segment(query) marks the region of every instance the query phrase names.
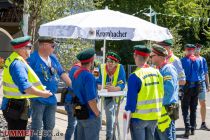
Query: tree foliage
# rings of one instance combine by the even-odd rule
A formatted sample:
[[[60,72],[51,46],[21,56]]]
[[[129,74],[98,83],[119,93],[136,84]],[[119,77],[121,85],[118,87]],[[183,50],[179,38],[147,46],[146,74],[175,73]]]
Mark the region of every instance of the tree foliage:
[[[37,39],[39,26],[44,23],[45,23],[73,14],[91,10],[95,9],[95,2],[94,4],[92,0],[25,0],[26,3],[27,1],[27,6],[25,6],[24,11],[25,13],[29,13],[30,14],[29,27],[29,34],[30,36],[31,34],[33,43],[35,43]],[[77,53],[85,48],[93,47],[92,42],[78,39],[79,40],[71,40],[73,39],[63,40],[57,39],[58,43],[58,46],[56,50],[56,54],[64,68],[69,69],[74,62],[75,62],[76,56]]]
[[[203,30],[208,27],[209,21],[208,19],[209,15],[209,0],[146,0],[148,1],[142,0],[131,0],[133,1],[127,0],[96,0],[102,3],[100,8],[104,8],[107,5],[110,9],[119,11],[130,14],[134,14],[136,16],[149,21],[149,17],[145,16],[144,13],[149,13],[149,5],[157,12],[157,19],[158,25],[169,28],[174,36],[174,50],[177,55],[182,56],[183,45],[187,43],[196,43],[198,42],[204,45],[209,45],[207,36],[210,36],[210,29]],[[122,49],[122,46],[126,46],[125,48],[125,52],[130,52],[130,49],[134,43],[131,43],[131,41],[122,41],[118,42],[110,41],[106,44],[109,44],[107,48],[110,49],[117,49],[120,53]],[[123,60],[123,62],[128,63],[133,63],[132,59],[128,59],[123,55],[121,56],[127,60]],[[131,53],[126,53],[127,55]]]
[[[90,48],[92,47],[93,49],[93,43],[89,41],[85,40],[78,39],[76,40],[69,39],[67,40],[58,42],[58,44],[56,44],[60,47],[57,47],[55,52],[57,57],[58,57],[62,66],[67,70],[69,70],[74,63],[77,62],[76,56],[78,52],[79,52],[85,49],[86,48]]]
[[[157,12],[157,21],[159,25],[169,28],[173,34],[175,43],[174,50],[177,55],[181,56],[182,46],[186,43],[195,43],[199,42],[205,46],[209,45],[210,33],[210,29],[206,27],[209,23],[209,20],[206,19],[209,17],[209,0],[146,0],[106,0],[35,0],[27,0],[29,5],[28,11],[31,15],[30,20],[30,33],[33,37],[35,42],[37,35],[37,31],[40,24],[48,22],[68,15],[90,10],[96,9],[104,9],[106,5],[110,9],[120,11],[129,14],[133,14],[136,16],[149,21],[149,17],[144,14],[149,12],[149,5]],[[113,50],[117,52],[121,55],[123,64],[134,63],[132,57],[132,52],[134,44],[146,43],[148,42],[118,41],[107,41],[107,50]],[[103,41],[96,41],[96,50],[100,51],[103,45]],[[208,49],[206,49],[208,53]]]

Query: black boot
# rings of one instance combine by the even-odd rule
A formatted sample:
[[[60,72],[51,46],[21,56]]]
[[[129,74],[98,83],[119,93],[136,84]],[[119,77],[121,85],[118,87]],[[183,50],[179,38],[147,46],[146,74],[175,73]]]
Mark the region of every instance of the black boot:
[[[191,129],[191,135],[195,135],[195,130],[193,129]]]
[[[188,138],[190,134],[189,130],[185,130],[185,132],[184,137],[187,138]]]

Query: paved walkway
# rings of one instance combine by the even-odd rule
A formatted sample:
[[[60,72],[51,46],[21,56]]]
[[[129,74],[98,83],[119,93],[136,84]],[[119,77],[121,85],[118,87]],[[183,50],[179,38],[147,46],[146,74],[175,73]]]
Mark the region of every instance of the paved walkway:
[[[59,133],[61,135],[60,136],[56,136],[52,139],[55,140],[64,140],[64,136],[61,136],[62,135],[64,135],[67,125],[67,117],[65,114],[57,113],[59,112],[64,112],[64,107],[62,106],[58,106],[58,111],[56,114],[56,124],[54,132],[55,135]],[[200,129],[196,130],[196,134],[194,136],[190,136],[189,139],[192,140],[206,140],[210,139],[210,131],[208,131],[198,130]],[[177,136],[177,140],[183,140],[184,138],[183,139],[184,128],[183,121],[181,113],[181,109],[180,112],[180,118],[177,122],[176,120]],[[123,125],[123,115],[125,103],[125,100],[121,106],[119,116],[119,120],[121,132],[121,137],[122,139]],[[207,109],[206,122],[209,127],[210,127],[210,93],[208,93],[207,96]],[[105,140],[105,133],[106,129],[105,126],[102,126],[102,130],[100,132],[100,140]],[[200,108],[198,106],[197,116],[197,120],[198,128],[200,128],[201,120],[200,114],[199,111]],[[2,117],[0,117],[0,128],[5,129],[5,127],[1,125],[4,124],[6,124],[2,122]],[[0,104],[1,102],[2,97],[2,93],[0,93]],[[128,139],[129,140],[130,140],[130,134]],[[0,112],[0,116],[1,116],[1,110]],[[105,116],[102,117],[105,118]],[[29,139],[28,137],[27,139]],[[104,113],[103,114],[104,116]]]

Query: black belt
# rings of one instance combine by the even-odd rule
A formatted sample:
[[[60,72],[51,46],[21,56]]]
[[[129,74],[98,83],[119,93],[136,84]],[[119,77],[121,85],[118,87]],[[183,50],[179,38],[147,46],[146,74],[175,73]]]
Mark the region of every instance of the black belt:
[[[202,82],[204,81],[200,81],[192,82],[186,81],[186,84],[193,85],[195,85]]]

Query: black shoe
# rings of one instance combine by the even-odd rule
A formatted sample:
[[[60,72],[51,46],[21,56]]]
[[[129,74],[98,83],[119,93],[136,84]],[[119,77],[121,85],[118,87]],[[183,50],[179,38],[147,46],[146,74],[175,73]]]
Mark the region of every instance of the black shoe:
[[[202,130],[210,131],[210,129],[205,125],[207,124],[202,124],[200,128]]]
[[[191,131],[191,135],[195,135],[195,130],[193,128]]]
[[[184,136],[186,138],[188,138],[190,134],[188,129],[187,131],[186,129]]]

